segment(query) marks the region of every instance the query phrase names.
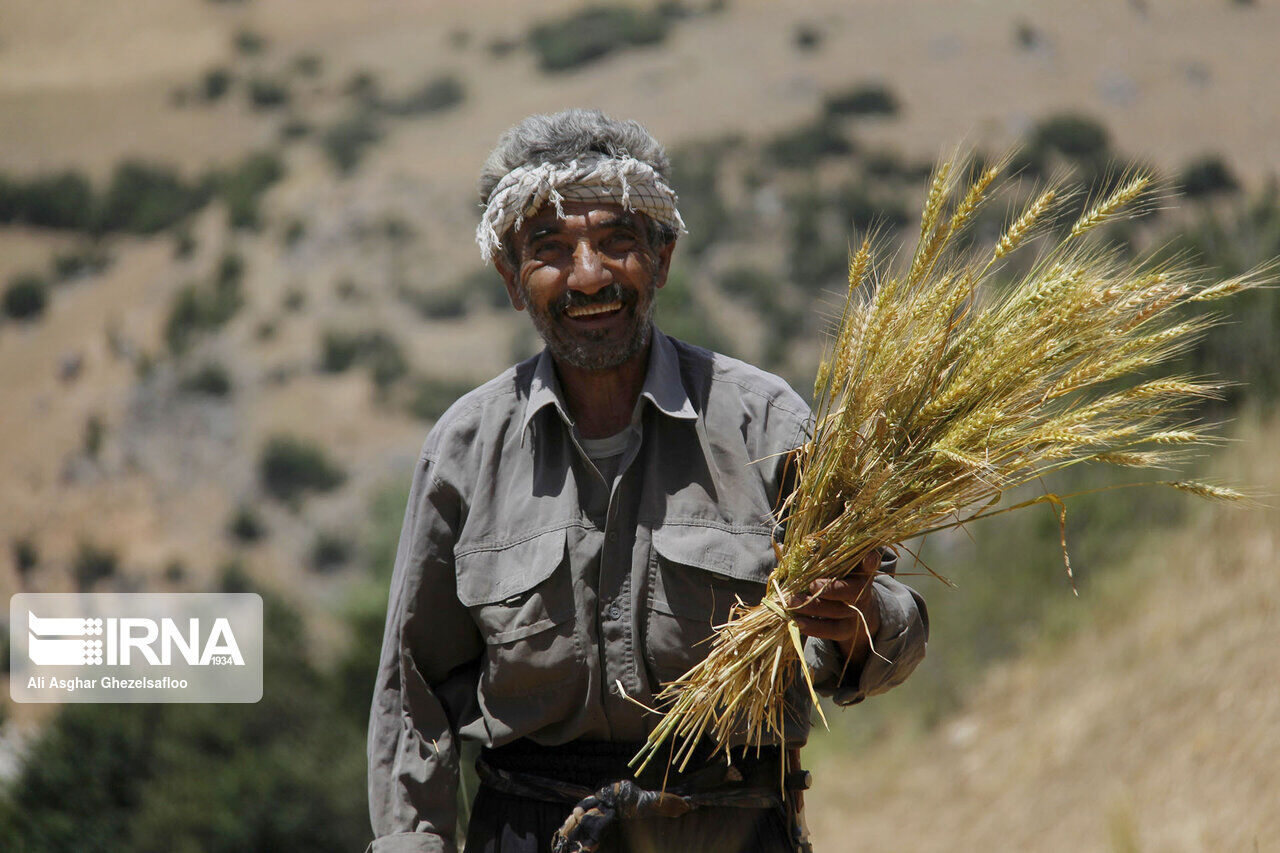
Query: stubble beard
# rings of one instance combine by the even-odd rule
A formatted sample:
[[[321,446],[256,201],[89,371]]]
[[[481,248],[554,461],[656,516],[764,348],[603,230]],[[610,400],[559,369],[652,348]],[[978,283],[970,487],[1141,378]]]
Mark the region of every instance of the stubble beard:
[[[565,328],[561,321],[570,302],[571,294],[549,307],[536,307],[521,283],[521,290],[535,328],[554,357],[574,367],[584,370],[608,370],[619,366],[641,352],[647,346],[652,330],[656,288],[651,281],[645,294],[623,291],[615,285],[585,301],[590,302],[604,302],[616,297],[623,302],[622,312],[632,314],[631,329],[621,343],[607,336],[603,330],[572,333]]]

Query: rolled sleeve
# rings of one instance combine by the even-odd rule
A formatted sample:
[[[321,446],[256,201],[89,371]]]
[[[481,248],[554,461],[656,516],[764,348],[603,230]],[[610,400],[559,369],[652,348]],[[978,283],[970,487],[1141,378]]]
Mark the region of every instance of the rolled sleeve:
[[[857,704],[869,696],[885,692],[903,682],[925,656],[929,630],[927,609],[923,597],[888,574],[880,574],[875,577],[873,591],[879,604],[881,615],[880,627],[873,639],[873,650],[859,671],[846,670],[844,656],[834,641],[809,638],[805,645],[805,659],[813,674],[815,687],[823,695],[830,696],[836,705],[847,706]]]

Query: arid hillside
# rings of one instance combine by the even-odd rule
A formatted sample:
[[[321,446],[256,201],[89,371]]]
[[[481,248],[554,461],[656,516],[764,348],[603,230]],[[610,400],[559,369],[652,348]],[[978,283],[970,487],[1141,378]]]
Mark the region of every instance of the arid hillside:
[[[1120,568],[1086,599],[1061,605],[1078,624],[1067,641],[1040,641],[1022,658],[996,668],[972,687],[960,712],[926,736],[899,731],[857,756],[822,756],[815,761],[816,790],[809,798],[816,849],[868,851],[1211,851],[1270,850],[1280,839],[1280,816],[1273,793],[1280,788],[1280,704],[1275,654],[1280,644],[1280,514],[1275,507],[1252,509],[1201,506],[1178,531],[1145,536],[1134,565]],[[1214,467],[1225,476],[1277,493],[1280,488],[1280,437],[1275,420],[1241,430],[1238,444]],[[932,594],[932,607],[947,608],[947,591]]]

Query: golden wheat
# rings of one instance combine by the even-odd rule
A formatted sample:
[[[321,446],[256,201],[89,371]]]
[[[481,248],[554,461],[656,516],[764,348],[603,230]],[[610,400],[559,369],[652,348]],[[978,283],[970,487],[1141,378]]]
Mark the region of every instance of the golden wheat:
[[[785,604],[816,580],[848,575],[872,549],[1037,504],[1049,504],[1058,516],[1066,560],[1063,496],[1047,494],[997,509],[1002,494],[1052,471],[1085,462],[1144,468],[1165,467],[1211,439],[1193,425],[1171,419],[1196,401],[1217,395],[1219,386],[1195,377],[1136,379],[1186,349],[1214,320],[1185,317],[1184,305],[1223,297],[1263,283],[1270,269],[1216,283],[1176,264],[1132,262],[1088,238],[1151,190],[1149,176],[1136,173],[1082,214],[1057,244],[1043,251],[1025,274],[1002,286],[997,277],[1004,260],[1055,225],[1052,209],[1069,194],[1057,185],[1044,190],[1016,216],[986,256],[963,252],[957,237],[988,198],[1007,159],[982,171],[960,194],[958,157],[937,166],[925,201],[918,244],[905,275],[884,275],[872,243],[864,241],[849,263],[850,286],[815,382],[813,435],[792,457],[796,486],[781,508],[786,533],[763,599],[757,606],[738,605],[717,632],[705,659],[658,695],[663,715],[633,763],[643,767],[670,741],[674,762],[685,765],[700,739],[710,736],[722,747],[782,740],[787,690],[801,677],[814,693],[799,631]],[[1203,498],[1234,501],[1245,496],[1223,486],[1172,479],[1160,483]],[[952,217],[944,215],[948,203],[958,196]]]

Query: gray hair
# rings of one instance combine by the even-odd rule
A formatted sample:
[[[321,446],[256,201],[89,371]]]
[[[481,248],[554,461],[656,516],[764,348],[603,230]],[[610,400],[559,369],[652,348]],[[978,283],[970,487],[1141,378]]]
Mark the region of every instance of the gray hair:
[[[481,204],[487,204],[496,186],[511,171],[521,166],[533,166],[545,163],[563,164],[578,159],[628,156],[647,164],[666,181],[670,182],[670,163],[664,148],[638,121],[615,119],[598,110],[575,108],[552,114],[533,114],[505,131],[483,165],[478,183]],[[677,231],[651,222],[651,241],[658,247],[676,239]]]

